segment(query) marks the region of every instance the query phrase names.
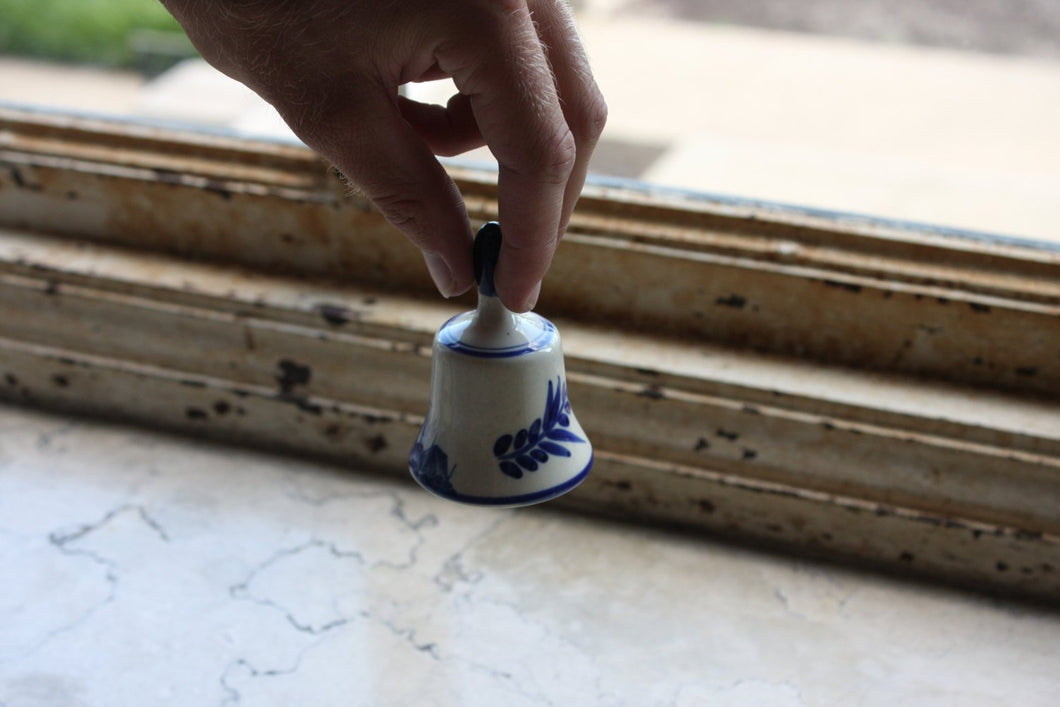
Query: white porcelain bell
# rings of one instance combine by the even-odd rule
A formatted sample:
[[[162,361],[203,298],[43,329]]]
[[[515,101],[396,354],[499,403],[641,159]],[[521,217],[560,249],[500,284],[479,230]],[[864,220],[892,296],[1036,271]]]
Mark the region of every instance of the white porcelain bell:
[[[501,303],[494,288],[494,272],[501,245],[501,226],[490,221],[476,235],[474,250],[479,297],[477,310],[458,315],[444,324],[434,337],[430,400],[426,419],[410,455],[410,473],[426,490],[450,500],[477,505],[518,506],[547,501],[576,487],[587,475],[593,463],[592,445],[571,410],[559,333],[551,322],[534,313],[514,314]]]

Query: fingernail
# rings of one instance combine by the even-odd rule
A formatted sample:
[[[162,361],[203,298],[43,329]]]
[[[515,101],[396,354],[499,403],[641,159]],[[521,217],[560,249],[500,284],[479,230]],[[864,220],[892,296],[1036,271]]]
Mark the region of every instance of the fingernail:
[[[538,282],[525,301],[524,311],[531,311],[536,305],[540,295],[542,283]]]
[[[430,275],[437,288],[442,295],[447,298],[453,297],[457,294],[453,275],[448,265],[440,255],[433,253],[424,254],[425,261]]]

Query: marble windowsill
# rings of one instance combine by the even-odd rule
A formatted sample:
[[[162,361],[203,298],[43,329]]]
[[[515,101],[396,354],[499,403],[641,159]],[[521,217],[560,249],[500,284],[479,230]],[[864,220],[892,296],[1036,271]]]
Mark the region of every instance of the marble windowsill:
[[[413,485],[299,460],[204,444],[152,432],[0,406],[0,706],[50,705],[729,705],[1053,704],[1060,687],[1060,615],[1039,609],[728,546],[696,538],[558,513],[547,507],[502,512],[460,507],[433,499]]]

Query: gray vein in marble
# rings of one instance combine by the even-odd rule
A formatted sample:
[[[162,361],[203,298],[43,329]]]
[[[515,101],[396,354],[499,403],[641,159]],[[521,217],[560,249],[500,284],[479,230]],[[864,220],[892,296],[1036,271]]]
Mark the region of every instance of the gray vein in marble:
[[[251,586],[261,574],[271,569],[278,563],[301,554],[312,549],[323,549],[336,559],[345,560],[354,560],[360,565],[364,565],[364,557],[357,551],[341,551],[332,544],[314,539],[295,547],[280,550],[252,569],[247,579],[229,587],[229,594],[233,599],[250,601],[256,604],[279,611],[296,630],[316,636],[342,626],[350,621],[352,617],[340,616],[333,620],[315,625],[311,622],[301,621],[295,616],[296,611],[286,607],[275,600],[254,595]]]
[[[284,492],[287,498],[319,509],[334,504],[354,500],[366,500],[387,499],[392,503],[390,515],[406,528],[416,534],[417,543],[408,550],[408,559],[404,562],[397,563],[386,560],[381,560],[373,564],[400,569],[411,568],[416,562],[417,553],[425,542],[421,530],[437,526],[438,520],[434,514],[425,514],[417,520],[410,519],[405,512],[405,502],[398,493],[391,491],[349,492],[311,494],[302,483],[306,475],[302,473],[289,474],[288,487]]]
[[[243,669],[248,679],[270,678],[275,677],[293,675],[297,672],[305,655],[311,647],[307,647],[299,653],[294,663],[289,668],[258,669],[248,661],[242,658],[234,660],[226,667],[219,680],[224,696],[220,704],[223,707],[230,705],[241,704],[242,696],[239,690],[228,683],[233,672],[237,669]]]
[[[404,563],[394,563],[384,560],[377,562],[375,566],[382,567],[389,567],[400,570],[412,568],[417,563],[417,554],[426,541],[422,533],[423,529],[436,527],[438,523],[437,517],[432,514],[428,514],[415,521],[407,517],[404,509],[405,505],[403,500],[397,493],[392,494],[394,503],[391,513],[400,523],[416,534],[417,543],[409,549],[408,560]]]
[[[24,659],[43,649],[52,640],[79,627],[115,601],[119,582],[118,563],[92,550],[75,546],[79,542],[108,525],[123,514],[133,513],[165,542],[169,541],[167,534],[142,506],[123,505],[110,511],[97,521],[83,524],[73,531],[55,531],[49,534],[48,543],[64,556],[86,558],[92,563],[103,569],[106,583],[108,587],[106,596],[83,612],[74,619],[49,630],[42,635],[39,641],[19,655],[0,661],[0,663],[12,662]],[[63,432],[73,428],[72,424],[63,427]]]
[[[68,435],[79,427],[80,422],[76,420],[72,420],[64,424],[60,425],[53,430],[39,433],[36,444],[38,450],[44,451],[52,447],[53,443]],[[65,447],[57,450],[61,452],[67,451]]]
[[[498,598],[494,596],[475,596],[474,603],[477,610],[490,605],[507,610],[511,615],[509,619],[512,629],[523,635],[534,636],[536,645],[548,648],[551,653],[564,656],[564,661],[569,664],[577,664],[583,680],[593,675],[595,684],[599,686],[601,680],[595,658],[592,654],[566,636],[557,634],[548,623],[529,616],[516,602]],[[520,694],[532,700],[534,704],[553,705],[557,703],[540,689],[535,690],[523,685],[515,675],[484,663],[475,663],[476,667],[487,671],[492,675],[503,675],[517,685]],[[539,688],[547,688],[552,686],[539,686]]]
[[[378,562],[367,567],[358,553],[345,553],[323,541],[316,539],[297,546],[279,551],[254,568],[247,578],[230,589],[233,599],[245,599],[280,612],[296,630],[315,636],[346,628],[351,622],[363,619],[383,627],[416,653],[430,657],[433,661],[463,665],[495,682],[500,681],[529,704],[550,705],[555,704],[543,691],[525,686],[511,672],[498,667],[489,660],[489,651],[483,656],[454,653],[433,640],[419,638],[421,631],[416,620],[404,615],[400,603],[386,596],[367,596],[368,601],[376,603],[358,612],[343,613],[337,604],[330,605],[337,615],[329,622],[312,622],[298,616],[303,610],[271,597],[255,593],[255,583],[263,574],[274,569],[288,577],[297,576],[307,581],[314,578],[282,566],[308,552],[326,550],[335,561],[356,560],[362,570],[368,572],[384,567],[408,569],[413,565],[402,566]],[[464,573],[459,560],[466,551],[501,527],[509,516],[504,513],[492,519],[490,524],[470,538],[460,549],[445,560],[442,571],[431,579],[437,590],[450,594],[456,585],[450,578],[456,577],[458,582],[466,582],[465,589],[472,589],[474,582],[465,581],[480,573]],[[248,679],[292,675],[299,667],[264,670],[243,659],[239,663],[249,672]],[[519,616],[518,608],[510,603],[496,602],[496,606],[503,609],[518,621],[511,628],[521,635],[526,629],[526,618]],[[432,515],[411,524],[401,511],[401,504],[395,504],[395,518],[418,530],[426,524],[435,525]],[[542,637],[544,643],[564,642],[549,634],[547,625],[535,623],[530,630]],[[230,694],[238,694],[228,678],[221,680]],[[300,597],[302,592],[287,592]],[[466,591],[460,599],[468,597]]]
[[[416,640],[416,628],[404,628],[397,625],[395,621],[380,619],[369,614],[367,617],[377,621],[388,629],[396,636],[407,642],[414,650],[428,655],[436,661],[442,660],[437,644],[433,642],[421,643]]]
[[[441,569],[433,578],[434,583],[441,587],[444,592],[451,592],[458,583],[475,584],[482,580],[483,576],[481,572],[466,570],[463,565],[463,557],[467,551],[497,531],[511,516],[507,513],[500,513],[490,524],[470,538],[460,549],[446,558]]]

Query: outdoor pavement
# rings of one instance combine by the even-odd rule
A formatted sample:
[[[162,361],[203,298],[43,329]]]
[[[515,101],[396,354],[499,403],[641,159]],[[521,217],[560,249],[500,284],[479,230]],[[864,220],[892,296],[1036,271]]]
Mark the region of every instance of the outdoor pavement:
[[[983,53],[689,21],[636,10],[636,3],[620,0],[584,0],[579,7],[579,27],[610,110],[609,123],[593,164],[593,172],[643,180],[666,186],[1060,242],[1060,59]],[[149,82],[136,74],[45,65],[0,58],[0,100],[221,127],[252,136],[291,136],[274,111],[248,90],[199,61],[186,62]],[[409,86],[410,97],[444,103],[453,89],[448,81]],[[465,158],[490,164],[492,157],[483,148]]]
[[[610,9],[670,18],[784,30],[875,41],[1060,59],[1060,3],[1051,0],[895,0],[803,0],[796,2],[789,0],[581,0],[591,8],[606,1]]]

